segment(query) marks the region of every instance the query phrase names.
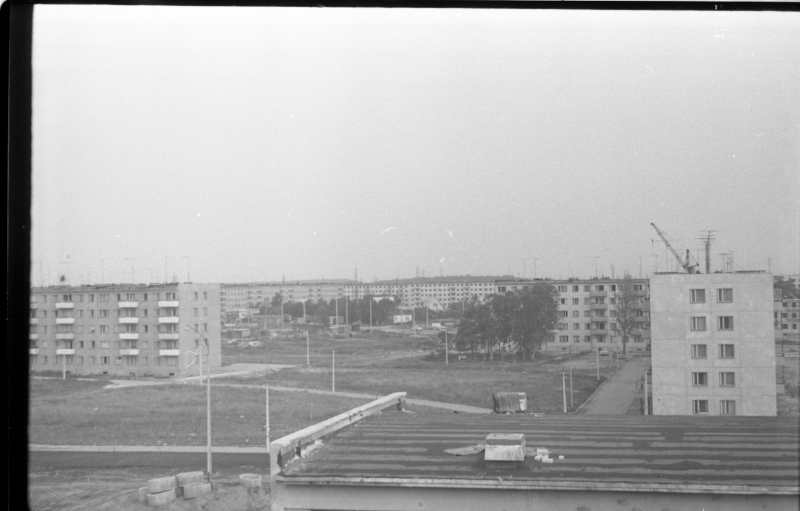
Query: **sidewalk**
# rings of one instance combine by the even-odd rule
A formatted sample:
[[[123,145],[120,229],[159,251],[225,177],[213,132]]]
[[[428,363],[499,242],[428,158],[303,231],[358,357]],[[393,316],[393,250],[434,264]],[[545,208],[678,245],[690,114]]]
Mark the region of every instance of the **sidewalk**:
[[[641,392],[637,390],[637,381],[644,375],[644,366],[643,357],[636,356],[626,361],[604,384],[590,399],[581,410],[579,414],[594,415],[626,415],[634,400]]]
[[[90,446],[68,445],[53,445],[31,444],[28,451],[49,452],[142,452],[167,453],[205,453],[208,447],[202,446]],[[260,453],[267,454],[267,447],[241,447],[219,446],[212,446],[212,453],[252,454],[256,454]]]

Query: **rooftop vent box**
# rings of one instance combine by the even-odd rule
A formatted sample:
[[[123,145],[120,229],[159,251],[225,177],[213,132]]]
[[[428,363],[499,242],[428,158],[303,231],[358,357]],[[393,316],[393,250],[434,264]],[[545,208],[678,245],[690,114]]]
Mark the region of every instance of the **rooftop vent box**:
[[[484,455],[485,464],[487,467],[500,468],[513,468],[519,466],[525,461],[526,445],[524,434],[491,433],[486,437]]]
[[[521,413],[527,411],[527,398],[525,393],[517,392],[499,392],[493,394],[494,406],[494,413]]]

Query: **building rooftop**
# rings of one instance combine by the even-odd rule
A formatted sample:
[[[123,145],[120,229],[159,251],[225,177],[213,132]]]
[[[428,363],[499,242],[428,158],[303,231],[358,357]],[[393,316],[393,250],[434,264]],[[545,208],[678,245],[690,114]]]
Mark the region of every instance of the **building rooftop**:
[[[324,440],[322,446],[287,464],[278,476],[288,484],[320,484],[386,486],[411,485],[455,485],[461,488],[572,489],[576,490],[693,492],[736,494],[799,494],[800,448],[797,417],[590,416],[479,415],[463,414],[421,415],[391,411],[368,417]],[[498,469],[485,467],[482,453],[457,456],[444,451],[482,444],[489,433],[525,433],[527,448],[547,447],[554,462],[545,464],[529,456],[519,467]]]

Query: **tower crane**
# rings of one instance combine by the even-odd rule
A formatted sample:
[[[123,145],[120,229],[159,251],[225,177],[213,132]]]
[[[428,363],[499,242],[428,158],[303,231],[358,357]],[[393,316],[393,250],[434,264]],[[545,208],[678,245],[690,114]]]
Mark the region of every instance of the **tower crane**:
[[[685,261],[681,258],[680,254],[674,249],[667,239],[664,233],[653,223],[651,223],[652,226],[674,256],[678,262],[679,265],[688,273],[699,273],[698,264],[691,264],[689,249],[686,250],[686,256]]]

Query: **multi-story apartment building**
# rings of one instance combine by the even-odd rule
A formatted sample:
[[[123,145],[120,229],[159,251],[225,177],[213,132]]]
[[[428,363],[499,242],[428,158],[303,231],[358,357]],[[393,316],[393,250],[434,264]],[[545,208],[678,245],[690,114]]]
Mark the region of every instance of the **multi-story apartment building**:
[[[400,306],[406,308],[423,306],[432,297],[445,307],[453,303],[461,302],[477,295],[481,300],[496,292],[495,278],[489,277],[448,277],[443,278],[420,278],[362,283],[355,281],[323,281],[223,284],[221,302],[223,311],[246,308],[271,299],[280,292],[286,301],[329,300],[346,297],[358,299],[368,296],[398,296],[402,299]]]
[[[707,274],[657,274],[651,278],[652,364],[652,386],[653,414],[658,415],[777,415],[772,276],[766,273],[750,272]]]
[[[774,325],[776,332],[796,334],[800,333],[800,299],[788,296],[784,296],[781,289],[774,289],[774,296],[773,298],[774,308],[773,312],[774,316]]]
[[[31,292],[29,338],[30,370],[36,372],[65,370],[72,374],[95,374],[151,376],[174,376],[199,374],[198,354],[202,335],[209,341],[210,353],[202,360],[213,368],[221,366],[220,323],[220,284],[174,284],[130,285],[57,286],[33,288]]]
[[[555,287],[559,295],[559,322],[552,341],[542,347],[546,350],[579,351],[605,347],[615,350],[622,350],[622,336],[615,319],[617,315],[616,307],[617,295],[622,279],[606,278],[593,279],[541,280],[498,280],[496,284],[498,293],[522,289],[530,286],[537,282],[547,283]],[[630,332],[626,351],[641,352],[650,344],[649,295],[649,284],[647,279],[632,279],[633,291],[641,300],[636,310],[638,319],[636,327]]]

